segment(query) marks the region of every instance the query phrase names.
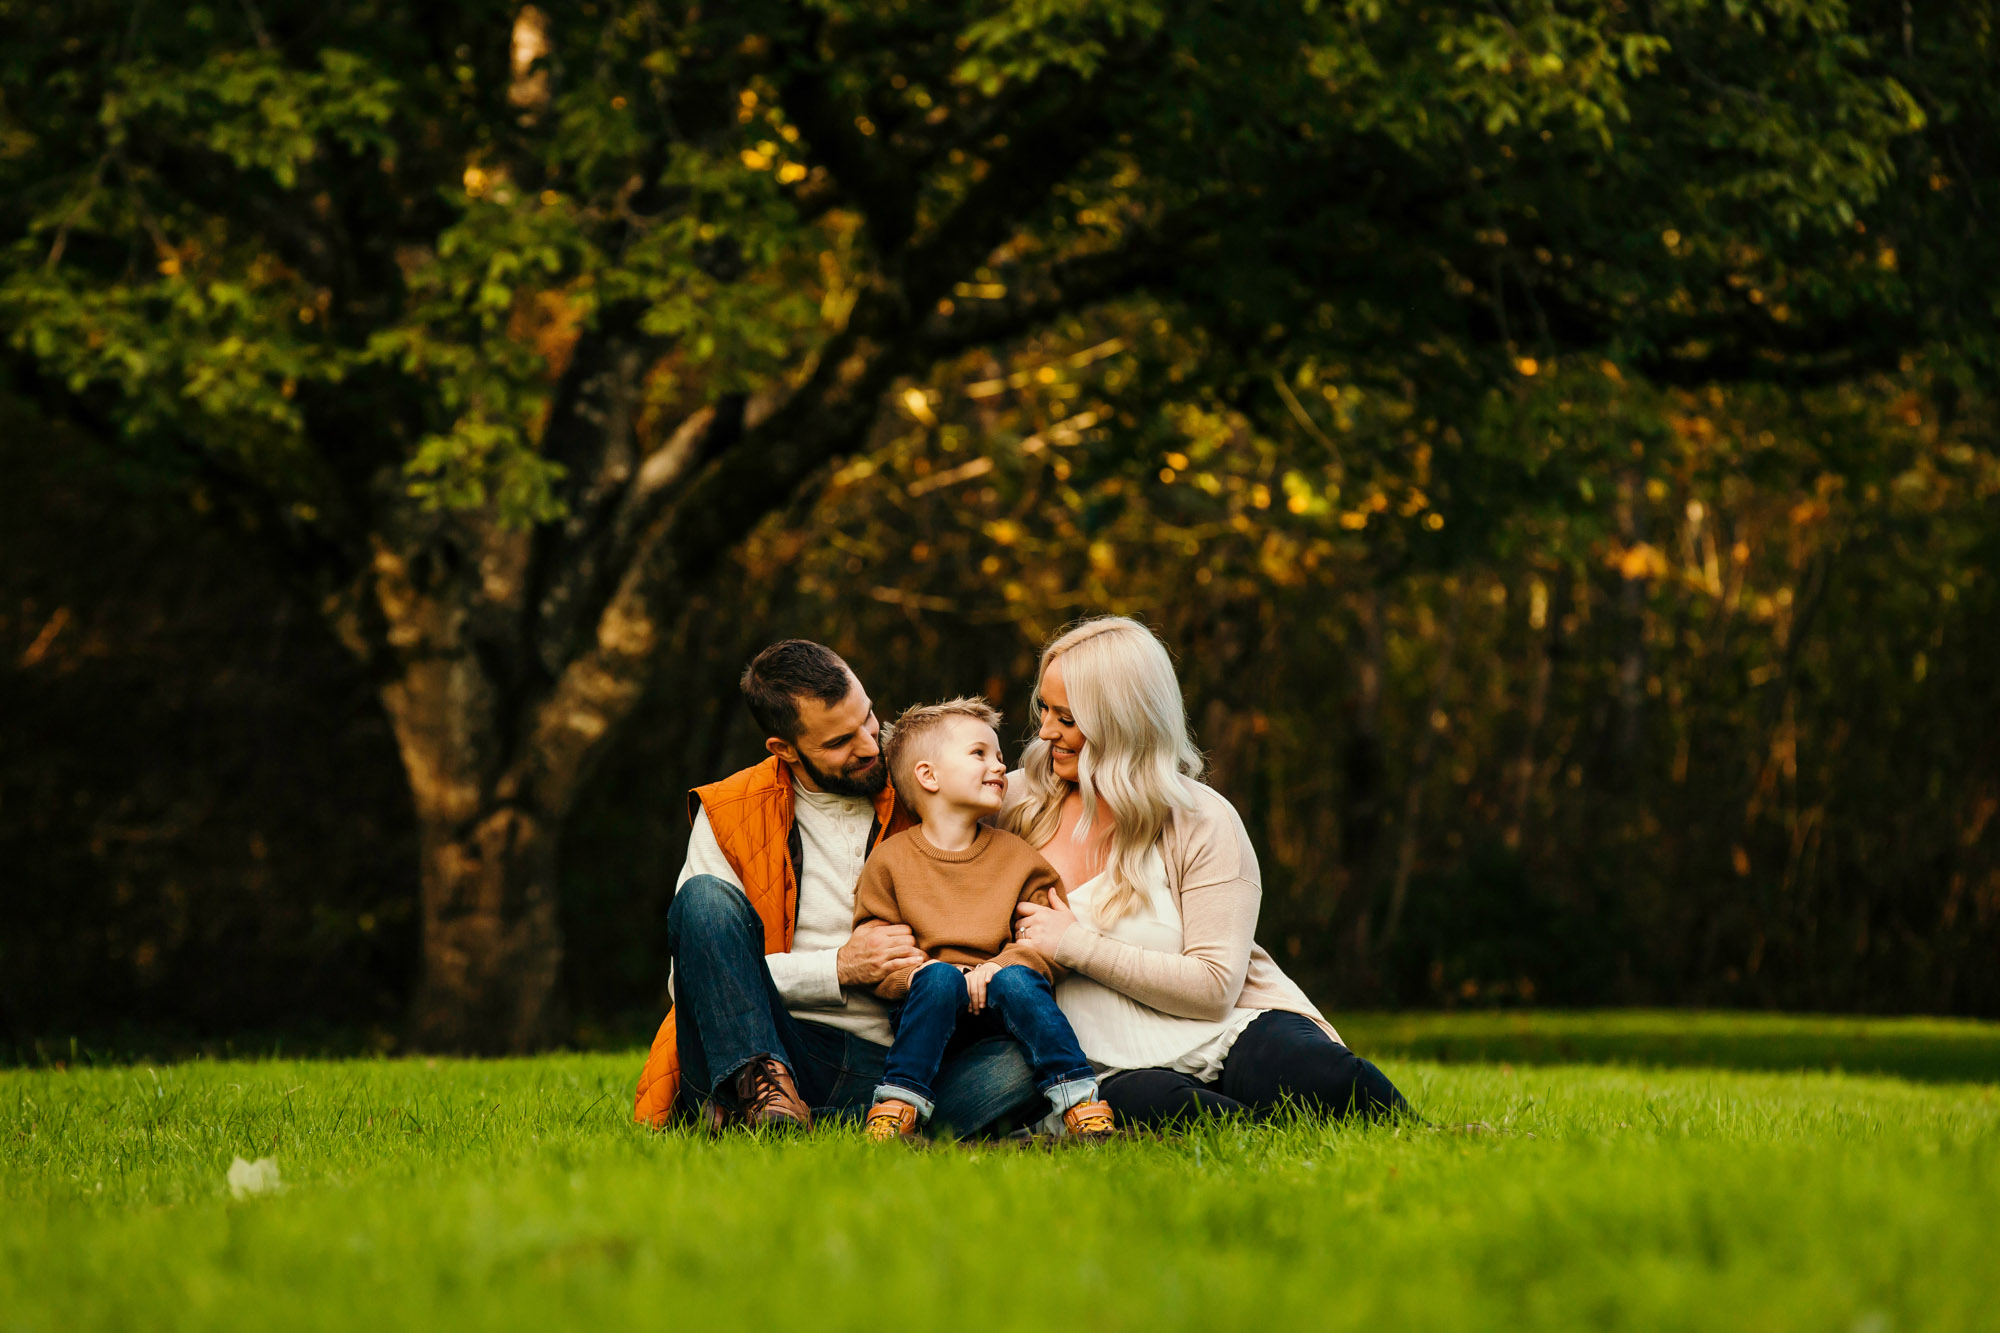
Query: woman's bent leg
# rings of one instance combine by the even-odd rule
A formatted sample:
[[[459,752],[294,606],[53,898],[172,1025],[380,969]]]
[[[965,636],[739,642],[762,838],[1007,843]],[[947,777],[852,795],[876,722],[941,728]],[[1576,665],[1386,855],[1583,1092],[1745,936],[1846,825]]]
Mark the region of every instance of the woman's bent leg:
[[[1119,1124],[1131,1127],[1159,1128],[1209,1115],[1241,1114],[1249,1110],[1244,1104],[1187,1075],[1161,1068],[1118,1072],[1100,1081],[1100,1096],[1111,1105]]]
[[[1313,1111],[1340,1117],[1355,1113],[1372,1118],[1411,1109],[1405,1099],[1376,1066],[1352,1053],[1304,1015],[1271,1010],[1255,1020],[1239,1035],[1226,1060],[1217,1086],[1226,1094],[1246,1105],[1261,1117],[1278,1110],[1287,1100]]]

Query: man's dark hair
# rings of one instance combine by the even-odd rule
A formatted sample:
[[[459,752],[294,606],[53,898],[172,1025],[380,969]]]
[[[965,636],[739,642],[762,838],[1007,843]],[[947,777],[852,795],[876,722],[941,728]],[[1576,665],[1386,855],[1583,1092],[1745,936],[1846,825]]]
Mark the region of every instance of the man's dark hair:
[[[799,699],[810,698],[829,706],[845,699],[850,687],[848,666],[836,652],[812,640],[790,639],[771,644],[755,656],[741,676],[740,687],[751,714],[765,734],[796,743],[800,725]]]

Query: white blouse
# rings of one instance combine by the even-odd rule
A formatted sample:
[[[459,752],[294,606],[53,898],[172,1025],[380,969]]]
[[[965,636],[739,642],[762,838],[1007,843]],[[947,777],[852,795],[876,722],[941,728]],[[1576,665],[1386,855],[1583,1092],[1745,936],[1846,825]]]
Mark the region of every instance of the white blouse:
[[[1097,1072],[1165,1067],[1204,1081],[1214,1081],[1238,1035],[1264,1010],[1236,1007],[1220,1022],[1169,1015],[1074,971],[1055,985],[1055,997]],[[1182,919],[1166,878],[1166,869],[1157,845],[1147,854],[1140,886],[1145,898],[1122,918],[1108,924],[1098,921],[1095,910],[1099,896],[1108,888],[1108,876],[1103,873],[1068,893],[1068,902],[1080,921],[1105,935],[1140,948],[1179,955],[1184,947]]]

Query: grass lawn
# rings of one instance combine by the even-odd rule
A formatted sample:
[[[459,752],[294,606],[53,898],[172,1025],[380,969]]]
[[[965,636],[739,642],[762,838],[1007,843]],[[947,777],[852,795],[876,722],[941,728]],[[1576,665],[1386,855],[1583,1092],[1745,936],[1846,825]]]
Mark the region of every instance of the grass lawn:
[[[1548,1064],[1576,1062],[1782,1070],[1818,1069],[1892,1074],[1907,1079],[1946,1082],[2000,1081],[2000,1023],[1934,1018],[1881,1018],[1643,1010],[1576,1012],[1535,1010],[1446,1013],[1360,1014],[1342,1017],[1339,1028],[1355,1049],[1429,1060]]]
[[[871,1148],[849,1129],[793,1141],[649,1134],[626,1122],[637,1053],[568,1055],[521,1061],[250,1061],[0,1073],[0,1328],[495,1329],[1025,1328],[1494,1329],[1585,1327],[1889,1330],[2000,1328],[1993,1225],[2000,1216],[2000,1103],[1994,1090],[1996,1027],[1948,1024],[1964,1064],[1941,1063],[1922,1023],[1898,1065],[1894,1023],[1868,1033],[1873,1063],[1912,1075],[1747,1070],[1852,1043],[1850,1021],[1681,1016],[1702,1039],[1661,1046],[1669,1015],[1567,1015],[1524,1033],[1490,1017],[1344,1021],[1436,1127],[1209,1126],[1180,1138],[1059,1151],[973,1146]],[[226,1171],[235,1156],[276,1159],[282,1191],[232,1199]],[[1554,1064],[1566,1040],[1572,1057],[1631,1064]]]

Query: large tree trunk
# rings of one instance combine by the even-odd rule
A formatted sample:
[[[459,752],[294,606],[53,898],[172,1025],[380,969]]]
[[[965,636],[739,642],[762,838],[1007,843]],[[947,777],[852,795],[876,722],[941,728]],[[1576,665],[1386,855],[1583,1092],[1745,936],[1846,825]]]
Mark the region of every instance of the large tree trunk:
[[[527,537],[487,524],[463,519],[436,524],[416,521],[395,545],[379,544],[373,568],[375,597],[386,621],[394,674],[381,691],[405,767],[420,836],[421,971],[407,1035],[419,1049],[485,1053],[525,1052],[546,1047],[564,1036],[559,990],[562,944],[558,908],[558,845],[566,803],[547,799],[553,787],[524,792],[509,762],[523,728],[518,715],[533,691],[534,671],[522,634]]]
[[[411,1040],[422,1049],[518,1054],[543,1048],[562,1040],[564,1016],[559,987],[563,948],[557,907],[557,831],[546,821],[518,809],[500,807],[485,813],[464,828],[448,822],[426,823],[421,830],[422,858],[423,973],[410,1018]]]
[[[422,967],[408,1030],[411,1043],[420,1049],[488,1053],[525,1052],[549,1046],[563,1037],[559,985],[562,956],[557,877],[561,813],[518,799],[499,764],[513,720],[505,716],[487,669],[470,653],[431,657],[420,652],[405,661],[401,675],[382,692],[399,744],[420,830]],[[461,624],[465,619],[430,601],[416,620],[432,626]]]

